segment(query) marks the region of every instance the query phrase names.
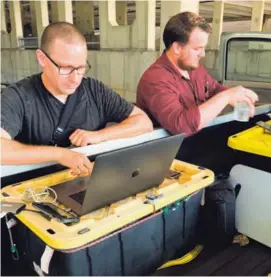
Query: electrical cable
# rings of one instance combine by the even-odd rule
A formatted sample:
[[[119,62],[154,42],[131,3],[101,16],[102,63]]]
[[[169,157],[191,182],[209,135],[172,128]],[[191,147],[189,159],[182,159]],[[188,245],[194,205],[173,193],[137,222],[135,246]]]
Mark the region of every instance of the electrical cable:
[[[57,199],[57,195],[55,191],[51,188],[50,187],[40,186],[41,187],[30,188],[26,188],[22,194],[22,195],[17,197],[7,196],[1,197],[1,201],[5,199],[14,199],[21,200],[25,202],[34,202],[38,203],[42,202],[55,203]],[[53,199],[50,199],[49,196],[53,196]]]

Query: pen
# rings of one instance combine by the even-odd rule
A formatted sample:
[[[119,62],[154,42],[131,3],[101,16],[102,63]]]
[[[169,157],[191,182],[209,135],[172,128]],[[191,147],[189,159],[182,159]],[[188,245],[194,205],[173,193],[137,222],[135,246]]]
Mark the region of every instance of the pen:
[[[207,81],[205,85],[205,98],[208,98],[209,96],[209,82]]]

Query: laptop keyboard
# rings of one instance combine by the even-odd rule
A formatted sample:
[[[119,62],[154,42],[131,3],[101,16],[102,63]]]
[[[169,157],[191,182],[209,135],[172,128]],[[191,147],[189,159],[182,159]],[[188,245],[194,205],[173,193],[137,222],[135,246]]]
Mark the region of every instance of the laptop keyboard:
[[[70,195],[68,196],[70,197],[74,200],[82,205],[83,203],[86,191],[86,190],[82,191],[81,191],[77,193]]]

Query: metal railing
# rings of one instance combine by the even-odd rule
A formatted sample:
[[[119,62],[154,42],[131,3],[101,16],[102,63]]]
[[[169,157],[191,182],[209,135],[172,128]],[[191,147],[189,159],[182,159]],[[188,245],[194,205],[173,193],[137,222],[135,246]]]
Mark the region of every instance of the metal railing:
[[[19,45],[20,49],[37,49],[39,46],[38,41],[38,37],[22,37],[24,38],[19,38]],[[86,36],[87,42],[87,46],[88,50],[100,50],[100,42],[98,41],[89,41],[91,40],[87,37]]]
[[[19,38],[19,42],[20,48],[25,49],[37,49],[38,47],[38,37],[22,37],[24,38]]]
[[[87,49],[90,50],[100,50],[100,42],[99,41],[95,42],[87,41]]]

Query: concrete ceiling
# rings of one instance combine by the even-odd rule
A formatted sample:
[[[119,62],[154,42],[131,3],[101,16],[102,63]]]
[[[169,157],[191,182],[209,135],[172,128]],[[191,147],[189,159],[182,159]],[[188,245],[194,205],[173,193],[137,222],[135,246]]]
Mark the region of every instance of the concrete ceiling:
[[[224,13],[223,22],[235,21],[239,21],[250,20],[252,15],[252,11],[253,1],[241,1],[237,0],[233,1],[225,1]],[[207,19],[208,22],[212,22],[213,14],[214,1],[202,0],[199,5],[199,14]],[[135,18],[136,13],[135,12],[135,1],[127,1],[128,24],[131,24]],[[25,10],[25,22],[30,22],[31,12],[29,12],[29,1],[21,1],[23,9]],[[271,0],[265,0],[265,5],[264,18],[271,18]],[[160,18],[161,0],[156,0],[156,26],[160,26]],[[93,1],[94,3],[95,25],[98,26],[99,25],[98,18],[99,12],[98,5],[98,1]],[[8,1],[5,1],[6,7],[8,9]]]

